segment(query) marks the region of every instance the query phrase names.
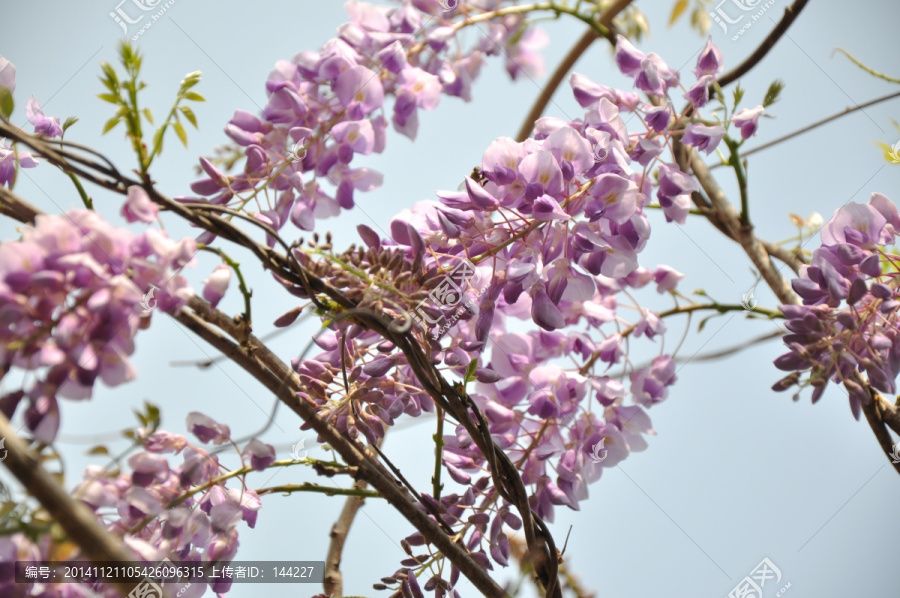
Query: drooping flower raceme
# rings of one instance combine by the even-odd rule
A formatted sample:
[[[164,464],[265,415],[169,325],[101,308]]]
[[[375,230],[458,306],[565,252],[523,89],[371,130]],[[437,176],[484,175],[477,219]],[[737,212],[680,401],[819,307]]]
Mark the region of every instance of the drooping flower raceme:
[[[644,436],[654,433],[646,410],[664,400],[677,375],[673,356],[659,353],[645,369],[626,364],[627,376],[609,376],[605,369],[626,362],[626,340],[641,337],[656,343],[666,327],[655,312],[630,303],[630,292],[653,283],[660,294],[674,290],[682,275],[667,266],[647,270],[637,261],[650,236],[648,209],[653,193],[652,171],[658,170],[660,205],[667,219],[684,223],[695,183],[675,165],[660,161],[675,111],[641,100],[637,94],[610,89],[576,73],[570,80],[576,99],[585,109],[584,117],[572,122],[546,117],[535,122],[533,138],[522,142],[500,137],[485,150],[479,167],[457,191],[441,191],[435,201],[421,201],[393,218],[387,239],[366,226],[358,227],[363,244],[331,259],[317,249],[294,251],[298,261],[364,308],[393,313],[398,321],[409,321],[431,360],[448,376],[461,376],[471,368],[469,395],[487,419],[492,439],[516,463],[531,497],[531,508],[541,517],[552,521],[556,506],[577,509],[604,469],[647,447]],[[399,419],[436,409],[401,352],[378,335],[344,321],[315,337],[322,353],[293,363],[303,386],[300,398],[317,406],[320,415],[351,437],[374,442]],[[448,476],[463,489],[422,499],[464,538],[471,555],[486,568],[508,564],[509,547],[501,528],[518,524],[486,473],[488,462],[464,426],[445,436],[441,457]],[[679,78],[657,57],[637,56],[633,75],[654,92],[666,94]],[[410,568],[421,562],[424,539],[415,533],[403,543],[410,556],[391,578],[401,589],[414,583]],[[453,587],[453,570],[448,578],[426,578],[425,590]],[[644,116],[645,129],[630,133],[625,124],[630,112]],[[703,67],[715,75],[715,50],[703,54]],[[290,292],[305,298],[304,290],[282,280]],[[297,317],[294,309],[277,321],[284,325]],[[629,69],[631,56],[623,52],[622,63]],[[513,319],[535,324],[524,330]],[[634,307],[634,318],[621,308]]]
[[[786,326],[790,332],[783,337],[789,351],[774,361],[777,368],[792,372],[773,387],[777,390],[784,390],[793,386],[813,388],[812,401],[817,403],[830,381],[843,385],[848,393],[852,412],[858,420],[862,404],[868,404],[870,397],[857,376],[864,373],[873,389],[892,395],[896,394],[896,378],[900,370],[900,324],[898,320],[900,273],[900,259],[890,248],[900,227],[900,219],[896,206],[882,194],[874,193],[867,204],[850,203],[840,208],[821,230],[822,245],[814,253],[809,265],[803,267],[800,278],[792,280],[793,289],[803,300],[803,305],[785,305],[780,308],[788,319]]]
[[[259,218],[278,231],[289,221],[302,230],[312,230],[316,219],[327,218],[354,206],[356,193],[369,191],[381,185],[382,174],[363,166],[353,166],[359,157],[385,150],[388,122],[401,134],[415,140],[419,124],[419,110],[434,110],[443,95],[471,99],[471,86],[487,56],[504,55],[512,78],[522,71],[533,76],[544,67],[537,51],[544,43],[543,33],[529,25],[522,14],[497,17],[479,24],[480,40],[465,51],[452,20],[464,7],[468,15],[495,11],[502,2],[455,3],[450,11],[437,2],[401,2],[395,7],[378,6],[352,0],[345,4],[350,18],[318,52],[307,51],[277,63],[266,84],[268,102],[259,116],[238,109],[224,131],[246,156],[244,172],[227,176],[205,158],[200,161],[207,177],[191,186],[194,193],[222,205],[260,186],[269,185],[276,196]]]
[[[138,236],[109,224],[95,212],[79,210],[57,215],[38,215],[34,226],[25,228],[21,240],[0,243],[0,361],[3,367],[16,367],[35,372],[37,380],[28,388],[8,396],[2,409],[10,417],[21,400],[26,398],[25,422],[36,438],[49,443],[54,439],[59,425],[58,397],[81,399],[89,397],[97,379],[112,387],[134,379],[135,372],[128,359],[133,352],[135,335],[155,307],[167,312],[179,309],[194,293],[178,271],[192,261],[196,248],[192,238],[174,242],[161,230],[150,229]]]

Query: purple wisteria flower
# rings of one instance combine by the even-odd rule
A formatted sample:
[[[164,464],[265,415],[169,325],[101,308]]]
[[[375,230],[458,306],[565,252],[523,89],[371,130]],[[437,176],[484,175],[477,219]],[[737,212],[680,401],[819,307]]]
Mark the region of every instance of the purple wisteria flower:
[[[178,310],[193,294],[185,279],[174,272],[190,262],[196,249],[193,239],[172,242],[161,230],[149,229],[137,238],[126,230],[113,227],[92,211],[72,211],[56,216],[39,214],[33,227],[25,227],[21,240],[0,243],[0,296],[3,306],[0,312],[0,340],[7,349],[0,353],[4,367],[16,367],[36,372],[36,381],[24,391],[26,425],[43,442],[53,442],[59,423],[58,397],[81,399],[89,397],[97,380],[113,387],[134,379],[136,373],[128,358],[134,352],[134,338],[143,320],[156,308],[168,311]]]
[[[801,268],[800,277],[792,281],[793,288],[803,301],[803,305],[782,305],[781,309],[787,319],[784,341],[790,351],[775,360],[776,367],[791,373],[774,385],[774,390],[785,390],[795,385],[813,387],[812,402],[819,401],[830,380],[843,385],[849,395],[852,414],[859,420],[862,405],[870,402],[870,396],[862,384],[861,374],[865,374],[872,389],[892,395],[897,393],[896,379],[900,371],[900,331],[897,269],[895,255],[885,247],[894,244],[895,225],[900,224],[896,207],[883,195],[875,193],[867,204],[849,203],[838,210],[821,230],[822,246],[815,250],[809,265]],[[805,373],[808,378],[803,382],[799,376]]]
[[[764,111],[764,106],[758,105],[753,108],[743,108],[733,115],[731,119],[735,126],[739,128],[741,132],[742,139],[746,139],[756,134],[758,126],[758,120]]]
[[[126,199],[121,208],[121,215],[130,223],[139,222],[152,223],[156,220],[159,209],[158,205],[152,201],[146,191],[140,186],[134,185],[128,188]]]
[[[699,151],[703,151],[708,155],[714,151],[725,135],[725,129],[721,126],[709,126],[695,123],[687,124],[682,140],[684,144],[695,148]]]
[[[214,269],[209,278],[204,281],[203,297],[214,308],[218,305],[228,288],[232,274],[232,270],[230,266],[224,264],[220,264]]]
[[[57,117],[47,117],[43,112],[35,97],[31,96],[26,104],[26,115],[29,121],[34,127],[35,134],[41,134],[49,138],[54,138],[62,136],[63,130]]]
[[[705,76],[709,76],[715,79],[723,70],[723,57],[721,51],[715,46],[710,35],[698,58],[696,66],[693,70],[694,75],[699,79]]]

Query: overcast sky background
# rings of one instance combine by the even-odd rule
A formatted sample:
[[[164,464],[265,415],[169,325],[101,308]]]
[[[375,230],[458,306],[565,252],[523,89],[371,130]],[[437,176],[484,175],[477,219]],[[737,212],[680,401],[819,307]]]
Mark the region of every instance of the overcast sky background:
[[[656,431],[649,449],[606,471],[579,512],[558,509],[552,529],[559,544],[573,525],[565,562],[602,598],[723,597],[765,557],[783,573],[779,587],[767,583],[766,598],[790,581],[786,596],[859,596],[889,598],[898,596],[899,480],[866,424],[852,419],[845,393],[832,385],[818,405],[769,390],[780,374],[770,363],[783,350],[775,340],[722,360],[684,365],[667,400],[649,411]],[[331,0],[202,3],[178,0],[140,38],[147,88],[143,101],[161,119],[185,73],[201,69],[204,79],[196,89],[210,100],[193,107],[201,125],[186,151],[171,137],[153,173],[167,195],[187,194],[198,158],[228,140],[221,131],[235,109],[257,110],[265,104],[264,81],[277,60],[320,47],[345,19],[343,3]],[[170,365],[174,361],[209,359],[215,353],[170,318],[156,313],[151,329],[139,334],[135,382],[112,390],[98,387],[89,403],[64,402],[59,448],[65,458],[70,488],[93,459],[84,452],[99,441],[119,449],[118,431],[135,423],[132,410],[148,400],[163,408],[163,428],[183,434],[185,413],[196,409],[230,425],[236,438],[263,426],[273,399],[239,368],[226,363],[202,371]],[[841,110],[898,89],[861,71],[832,49],[843,47],[877,70],[897,77],[899,2],[850,3],[822,0],[810,3],[788,34],[753,72],[742,79],[747,106],[758,104],[774,78],[787,82],[781,101],[769,110],[750,148]],[[0,53],[18,67],[15,121],[23,125],[26,97],[36,95],[47,114],[82,119],[66,136],[105,152],[123,170],[135,164],[120,130],[99,136],[111,108],[97,99],[99,61],[115,62],[120,29],[108,15],[117,4],[109,2],[5,2],[0,28]],[[358,160],[386,174],[379,190],[357,196],[357,209],[320,227],[335,232],[337,248],[353,242],[358,222],[385,231],[393,214],[440,189],[455,189],[494,137],[514,135],[546,78],[511,83],[495,58],[476,84],[471,105],[445,96],[437,112],[420,113],[419,139],[414,143],[390,131],[386,154]],[[865,202],[874,190],[900,201],[900,166],[886,163],[875,141],[894,143],[900,135],[890,121],[900,117],[900,101],[876,105],[749,158],[751,215],[761,238],[776,241],[796,233],[786,213],[820,212],[826,219],[847,201]],[[754,282],[747,257],[699,217],[682,226],[667,223],[654,212],[652,241],[640,260],[648,268],[665,262],[686,274],[681,291],[702,288],[720,302],[737,303]],[[267,496],[255,531],[242,526],[238,560],[323,560],[328,531],[344,501],[317,495]],[[357,519],[344,553],[345,595],[378,596],[370,584],[395,570],[404,555],[397,542],[412,529],[379,500],[370,500]],[[682,23],[666,28],[672,0],[639,1],[653,32],[638,47],[659,53],[690,84],[695,57],[705,40]],[[426,418],[389,435],[384,449],[412,482],[427,486],[432,464],[432,419]],[[710,352],[774,330],[774,323],[731,314],[711,320],[700,334],[695,326],[679,353],[684,357]],[[21,175],[15,191],[50,213],[82,207],[68,180],[44,164]],[[748,56],[772,28],[789,2],[776,0],[762,19],[736,41],[714,27],[713,38],[724,53],[727,70]],[[272,330],[271,321],[295,304],[258,271],[251,273],[257,334]],[[630,83],[616,71],[607,43],[596,43],[575,69],[598,82],[630,90]],[[551,40],[544,53],[550,72],[583,30],[583,24],[567,19],[546,24]],[[262,439],[278,447],[280,459],[290,457],[290,445],[312,435],[300,432],[297,417],[283,409]],[[236,585],[228,596],[311,596],[321,589],[311,585]],[[315,327],[307,325],[273,341],[273,348],[287,360],[301,351]],[[250,476],[254,488],[315,479],[298,467]],[[557,92],[547,114],[572,119],[583,115],[566,85]],[[119,198],[89,188],[100,211],[118,224]],[[204,254],[190,277],[198,289],[216,262]],[[724,169],[714,171],[734,202],[737,196],[733,177]],[[241,300],[234,287],[220,308],[238,314]],[[677,343],[686,322],[672,318],[667,343]],[[197,232],[167,219],[169,234],[176,238]],[[761,306],[775,308],[775,297],[760,287],[755,294]],[[12,224],[1,223],[3,238],[14,236]]]

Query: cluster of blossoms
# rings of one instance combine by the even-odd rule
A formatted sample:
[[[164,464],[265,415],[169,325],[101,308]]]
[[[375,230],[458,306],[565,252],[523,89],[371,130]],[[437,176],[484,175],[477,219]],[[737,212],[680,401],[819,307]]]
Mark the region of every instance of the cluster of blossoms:
[[[637,261],[651,234],[647,211],[653,192],[652,171],[658,172],[657,198],[667,220],[684,223],[696,184],[673,163],[660,163],[675,113],[667,94],[680,80],[657,55],[644,55],[620,37],[616,62],[652,100],[601,85],[578,73],[569,78],[576,99],[585,110],[583,119],[569,122],[553,117],[536,121],[533,138],[520,142],[504,137],[492,143],[460,191],[438,192],[438,199],[419,202],[393,219],[387,239],[366,226],[358,227],[364,246],[336,256],[319,249],[294,251],[298,260],[363,306],[395,313],[398,321],[410,322],[433,363],[447,374],[461,377],[473,370],[475,386],[468,394],[486,417],[493,441],[518,467],[530,495],[531,509],[552,522],[555,505],[576,509],[604,469],[647,447],[645,435],[654,433],[646,409],[664,400],[676,377],[673,357],[661,353],[645,368],[636,368],[626,360],[628,338],[644,337],[652,341],[666,329],[658,315],[636,305],[636,322],[619,313],[631,290],[654,284],[659,294],[673,291],[682,275],[668,267],[644,268]],[[300,398],[310,401],[342,432],[374,442],[403,414],[414,416],[435,410],[402,353],[392,344],[356,325],[340,322],[315,338],[323,353],[293,363],[305,389]],[[423,493],[428,508],[463,537],[473,557],[486,568],[507,565],[511,550],[502,525],[517,527],[517,521],[486,476],[487,460],[462,425],[443,438],[442,460],[449,477],[466,489],[437,498]],[[412,554],[425,540],[415,533],[404,544],[410,557],[386,583],[405,595],[418,595],[417,565],[429,561],[434,553]],[[708,41],[694,72],[706,87],[722,69],[720,51]],[[687,124],[683,142],[711,152],[726,129],[701,142],[702,125]],[[435,574],[425,585],[439,596],[452,593],[457,573],[452,568],[449,579]],[[628,374],[620,379],[593,370],[624,363]],[[644,130],[628,132],[623,114],[640,115]],[[534,322],[538,329],[518,333],[514,319]],[[296,309],[278,320],[281,325],[293,320]],[[290,291],[303,297],[303,290],[286,283]]]
[[[216,453],[189,443],[185,436],[140,427],[135,434],[143,449],[132,454],[126,462],[130,471],[116,474],[105,468],[90,466],[84,472],[84,480],[73,491],[73,495],[91,509],[114,536],[121,537],[125,545],[136,555],[135,559],[154,564],[167,560],[181,564],[223,565],[232,560],[238,548],[238,525],[243,521],[251,528],[255,527],[261,502],[256,492],[242,484],[228,488],[227,482],[239,473],[264,469],[275,461],[274,448],[253,439],[242,452],[243,468],[235,473],[222,466]],[[0,592],[6,589],[18,596],[48,596],[64,598],[77,598],[102,595],[112,598],[120,595],[117,590],[103,584],[43,584],[39,582],[13,585],[13,578],[0,578]],[[21,533],[0,538],[0,559],[7,563],[17,561],[50,561],[54,552],[50,536],[43,537],[36,543]],[[232,442],[229,428],[195,411],[187,416],[187,428],[204,444],[220,445]],[[178,598],[196,598],[209,589],[221,595],[230,589],[232,582],[225,578],[208,583],[177,582]],[[180,455],[181,464],[169,462]]]
[[[266,84],[268,102],[259,116],[238,109],[224,131],[241,149],[246,157],[243,173],[228,176],[204,157],[200,163],[208,176],[192,185],[193,192],[223,205],[263,185],[278,197],[257,217],[279,231],[289,220],[302,230],[313,230],[316,221],[353,207],[355,191],[370,191],[381,184],[381,174],[371,169],[352,165],[356,156],[384,152],[388,118],[398,132],[414,140],[418,126],[418,110],[434,110],[444,94],[470,100],[472,82],[476,78],[487,55],[506,55],[508,72],[514,78],[522,71],[533,75],[543,67],[536,50],[543,44],[542,33],[527,25],[524,15],[508,15],[478,22],[479,38],[472,48],[464,51],[458,34],[462,27],[453,23],[454,17],[484,15],[506,3],[499,0],[475,0],[453,3],[451,10],[436,0],[402,1],[395,7],[376,6],[351,0],[345,4],[351,20],[339,28],[337,37],[327,42],[319,52],[307,51],[277,63]],[[387,113],[386,99],[394,97],[393,110]]]
[[[17,163],[20,168],[33,168],[37,166],[37,161],[29,152],[13,148],[0,139],[0,186],[11,188],[15,177]],[[36,99],[32,96],[26,104],[26,114],[29,121],[34,125],[35,133],[42,134],[49,138],[61,137],[63,131],[58,118],[45,116]],[[16,68],[11,62],[0,55],[0,88],[5,88],[11,94],[16,90]]]
[[[38,440],[49,443],[55,438],[59,424],[58,397],[81,400],[89,397],[97,379],[112,387],[134,379],[136,374],[128,358],[134,351],[137,331],[148,323],[149,312],[155,307],[164,311],[178,310],[194,293],[178,271],[193,260],[197,245],[191,238],[173,242],[162,230],[149,229],[139,235],[111,225],[94,211],[77,210],[58,215],[38,215],[34,226],[24,227],[21,240],[0,243],[0,363],[4,369],[16,367],[36,373],[32,386],[3,396],[1,408],[9,418],[23,399],[28,399],[24,422]]]
[[[850,203],[840,208],[821,230],[822,246],[816,249],[809,265],[803,267],[800,278],[792,280],[793,289],[803,300],[803,305],[782,305],[781,310],[788,319],[785,325],[790,332],[782,338],[790,351],[776,359],[775,366],[791,373],[773,386],[776,391],[796,386],[813,386],[812,399],[814,403],[820,399],[830,379],[847,390],[853,415],[859,419],[862,404],[868,404],[870,398],[857,375],[865,373],[873,389],[892,395],[896,393],[896,378],[900,370],[900,324],[897,313],[899,307],[900,257],[888,250],[900,229],[900,217],[896,206],[882,194],[874,193],[867,204]],[[801,374],[807,372],[806,378],[801,381]]]
[[[329,251],[294,249],[297,260],[352,298],[410,324],[435,366],[459,378],[474,367],[475,388],[468,394],[486,417],[493,441],[519,468],[535,514],[552,522],[556,505],[576,509],[604,469],[647,447],[645,435],[654,433],[646,409],[664,400],[676,378],[673,356],[660,352],[647,367],[637,368],[628,359],[628,342],[637,337],[653,341],[667,330],[657,313],[630,303],[631,291],[653,285],[659,293],[673,292],[682,275],[665,265],[649,270],[637,262],[651,235],[648,213],[654,191],[666,220],[684,224],[697,183],[662,156],[673,133],[686,145],[711,154],[727,133],[724,125],[709,125],[676,109],[669,94],[680,86],[680,76],[655,54],[644,54],[620,36],[615,61],[646,97],[603,86],[578,73],[569,78],[576,100],[586,110],[583,119],[541,118],[526,142],[497,138],[460,191],[443,192],[400,213],[390,224],[390,239],[360,226],[364,246],[336,258]],[[304,230],[354,204],[354,193],[379,185],[380,174],[351,165],[355,156],[384,151],[388,117],[399,134],[415,137],[419,109],[434,109],[443,94],[465,99],[486,55],[505,53],[510,76],[538,68],[541,37],[521,13],[477,20],[483,37],[466,53],[456,35],[468,21],[453,22],[454,15],[485,16],[504,4],[499,0],[442,3],[435,0],[412,0],[391,9],[348,1],[351,20],[318,52],[305,52],[277,64],[267,83],[268,103],[259,116],[238,110],[224,131],[246,155],[242,174],[228,175],[204,158],[200,164],[208,176],[191,189],[215,204],[244,203],[243,193],[270,187],[278,196],[258,218],[280,231],[287,221]],[[13,298],[2,320],[15,323],[0,355],[10,365],[48,371],[42,380],[10,401],[32,400],[26,419],[36,436],[53,440],[58,422],[55,396],[86,397],[96,377],[114,385],[134,376],[127,362],[140,321],[141,290],[156,285],[161,309],[177,309],[193,293],[175,272],[192,259],[195,241],[172,242],[155,229],[136,237],[105,224],[92,212],[73,212],[55,219],[44,217],[17,242],[4,245],[0,294]],[[197,557],[207,541],[207,560],[228,560],[235,550],[237,513],[252,525],[259,499],[248,490],[226,490],[214,484],[202,496],[165,511],[168,501],[222,473],[216,457],[168,436],[133,457],[128,478],[101,479],[94,470],[80,490],[94,508],[116,506],[119,519],[109,524],[148,560],[170,550],[186,561]],[[316,338],[321,354],[293,363],[305,390],[299,394],[342,433],[374,443],[403,415],[414,417],[436,409],[397,346],[342,319]],[[424,506],[463,538],[474,559],[485,568],[508,565],[511,550],[503,528],[522,525],[487,477],[488,462],[462,425],[443,437],[442,463],[450,478],[465,489],[436,498],[423,493]],[[709,40],[694,70],[697,82],[683,94],[697,110],[709,101],[709,89],[722,69],[721,54]],[[410,557],[385,583],[410,596],[421,594],[415,571],[433,555],[412,553],[426,541],[415,533],[403,542]],[[157,208],[140,190],[133,191],[122,209],[128,221],[154,222]],[[198,416],[188,424],[202,440],[226,441],[228,431]],[[204,297],[215,305],[228,285],[229,270],[221,267],[208,279]],[[459,573],[451,567],[449,576],[433,575],[423,586],[439,596],[453,593]],[[762,106],[731,116],[743,139],[754,134]],[[266,468],[275,459],[268,446],[254,442],[244,452],[255,468]],[[54,124],[34,103],[28,113],[38,131],[55,134]],[[184,449],[185,465],[173,468],[158,453]],[[627,373],[615,377],[594,370],[622,365]],[[629,132],[625,123],[632,114],[642,130]],[[385,114],[385,98],[394,96],[393,113]],[[304,291],[285,282],[287,290],[303,298]],[[283,325],[297,316],[296,309],[278,320]],[[332,182],[333,193],[320,186],[322,176]],[[636,310],[634,319],[622,315],[622,306]],[[452,278],[461,266],[469,270],[461,280]],[[512,321],[534,322],[535,330]]]

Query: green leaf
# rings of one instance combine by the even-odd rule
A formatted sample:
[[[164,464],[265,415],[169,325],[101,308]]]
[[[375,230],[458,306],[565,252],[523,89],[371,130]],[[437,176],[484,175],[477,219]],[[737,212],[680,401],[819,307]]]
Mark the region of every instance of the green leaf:
[[[689,6],[688,0],[678,0],[674,6],[667,25],[671,26],[675,24],[675,23]]]
[[[704,318],[699,322],[697,332],[702,332],[707,322],[711,319],[719,315],[714,313]]]
[[[181,90],[186,91],[200,82],[202,73],[199,71],[195,71],[187,74],[184,78],[181,83]]]
[[[737,108],[744,96],[744,89],[738,83],[733,92],[733,97],[734,101],[733,106],[733,112]]]
[[[119,81],[114,68],[110,64],[106,62],[101,62],[101,68],[106,76],[108,82],[114,85],[118,85]]]
[[[478,363],[478,359],[476,358],[471,360],[467,366],[464,379],[465,383],[467,383],[473,379]]]
[[[143,108],[142,113],[147,120],[151,125],[155,122],[153,120],[152,111],[148,108]]]
[[[163,138],[165,130],[165,127],[162,127],[155,132],[153,140],[153,147],[158,148],[155,153],[159,155],[162,151],[163,145]]]
[[[10,117],[14,109],[14,102],[10,90],[4,87],[0,87],[0,115],[7,119]]]
[[[111,130],[120,122],[121,118],[118,116],[114,116],[106,122],[104,126],[101,134],[105,134]]]
[[[70,116],[64,122],[62,126],[62,129],[64,133],[69,127],[70,127],[79,121],[78,117]]]
[[[771,83],[767,91],[763,101],[763,107],[767,107],[778,101],[781,93],[785,86],[784,81],[777,79]]]
[[[154,427],[158,426],[160,422],[160,412],[159,408],[155,405],[147,401],[145,401],[146,412],[151,423],[154,424]]]
[[[118,93],[118,88],[116,84],[112,82],[107,79],[101,77],[100,79],[104,86],[111,92],[117,95]]]
[[[120,104],[120,98],[117,94],[113,93],[104,93],[102,94],[97,94],[97,97],[106,102],[114,104]]]
[[[190,107],[186,106],[180,106],[179,109],[185,117],[194,127],[196,130],[198,127],[196,117]]]
[[[175,132],[179,139],[186,148],[188,144],[187,141],[187,135],[182,124],[180,122],[176,121],[173,125]]]
[[[196,92],[186,91],[183,95],[184,98],[188,100],[201,102],[206,101],[204,97]]]

